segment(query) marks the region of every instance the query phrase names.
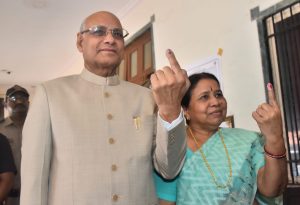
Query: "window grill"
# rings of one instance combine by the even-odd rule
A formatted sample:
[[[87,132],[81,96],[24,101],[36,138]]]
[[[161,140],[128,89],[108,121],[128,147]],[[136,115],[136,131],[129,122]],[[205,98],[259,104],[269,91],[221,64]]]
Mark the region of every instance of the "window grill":
[[[300,103],[300,3],[299,1],[291,5],[282,9],[271,15],[266,17],[263,21],[265,29],[265,42],[268,48],[268,60],[271,67],[273,79],[275,80],[278,85],[278,89],[282,104],[282,112],[284,119],[286,142],[288,153],[289,183],[292,184],[300,184]]]

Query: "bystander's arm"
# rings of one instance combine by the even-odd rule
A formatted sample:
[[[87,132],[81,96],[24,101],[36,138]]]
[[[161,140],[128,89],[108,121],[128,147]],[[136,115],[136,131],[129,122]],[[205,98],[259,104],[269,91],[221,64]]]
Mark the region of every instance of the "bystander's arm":
[[[3,172],[5,173],[0,173],[0,202],[2,203],[7,197],[12,187],[14,182],[14,178],[15,174],[12,172]]]
[[[16,169],[13,158],[11,149],[9,143],[5,135],[0,134],[0,152],[1,150],[0,159],[0,201],[1,205],[2,203],[7,197],[14,183],[14,178],[16,173]]]

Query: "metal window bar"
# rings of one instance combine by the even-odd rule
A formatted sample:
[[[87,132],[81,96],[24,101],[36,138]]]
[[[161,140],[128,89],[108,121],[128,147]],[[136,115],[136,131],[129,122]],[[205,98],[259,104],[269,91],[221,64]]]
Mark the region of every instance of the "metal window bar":
[[[275,22],[275,15],[271,17],[272,19],[273,26],[274,30],[274,34],[273,35],[275,39],[275,43],[276,41],[276,36],[280,35],[279,34],[279,32],[274,28]],[[285,105],[286,103],[285,99],[290,99],[289,92],[283,92],[283,104]],[[289,106],[284,106],[284,110],[285,119],[287,120],[289,119],[286,113],[290,113],[290,108]],[[286,67],[288,65],[284,65],[285,63],[285,61],[279,58],[278,55],[276,55],[278,64],[281,64],[282,67]],[[292,159],[293,157],[291,151],[290,144],[291,146],[289,139],[287,141],[288,143],[289,159]],[[287,82],[282,79],[285,79],[286,77],[285,78],[282,74],[278,77],[280,77],[280,81],[282,82],[283,87],[287,87],[284,84]],[[276,53],[278,53],[281,48],[279,47],[275,44]],[[293,169],[292,163],[289,163],[290,170],[294,170]],[[292,181],[293,184],[294,182],[294,177],[293,173],[291,173]],[[292,145],[294,145],[296,143],[293,141]],[[286,129],[287,130],[288,130],[287,126]],[[295,148],[291,150],[295,150]],[[288,123],[285,124],[288,125]],[[288,136],[287,134],[286,136]],[[280,62],[282,63],[279,63]]]
[[[291,184],[300,184],[300,105],[300,3],[298,2],[290,6],[282,9],[274,14],[269,16],[264,19],[264,24],[266,27],[266,44],[269,48],[269,62],[272,62],[272,69],[278,68],[279,72],[279,76],[283,106],[283,112],[285,119],[285,125],[288,153],[289,157],[287,162],[288,164],[291,178],[290,181]],[[270,57],[271,56],[275,57],[275,59]],[[273,45],[275,41],[275,46]]]

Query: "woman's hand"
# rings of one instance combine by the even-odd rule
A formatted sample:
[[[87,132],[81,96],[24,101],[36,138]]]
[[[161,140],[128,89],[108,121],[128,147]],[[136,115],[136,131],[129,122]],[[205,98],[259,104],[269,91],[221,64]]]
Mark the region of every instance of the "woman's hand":
[[[288,180],[287,175],[287,167],[285,155],[286,151],[284,143],[283,134],[281,113],[275,97],[275,95],[272,84],[268,83],[267,87],[268,91],[268,103],[264,103],[260,105],[252,115],[256,121],[261,131],[265,138],[265,151],[269,152],[265,154],[265,165],[259,170],[257,179],[258,189],[260,193],[268,197],[272,197],[277,196],[282,193],[286,186]]]
[[[260,129],[262,134],[265,136],[266,140],[266,145],[268,149],[267,150],[275,154],[281,154],[285,152],[283,136],[282,121],[280,109],[276,100],[275,95],[272,84],[268,83],[267,87],[268,91],[268,103],[264,103],[258,106],[258,108],[252,114],[253,117],[256,121]]]

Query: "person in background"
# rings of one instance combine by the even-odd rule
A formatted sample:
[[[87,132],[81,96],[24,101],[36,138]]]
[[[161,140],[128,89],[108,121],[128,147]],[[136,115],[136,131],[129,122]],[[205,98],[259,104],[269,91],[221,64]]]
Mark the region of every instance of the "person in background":
[[[0,205],[8,204],[5,202],[14,184],[14,179],[17,172],[14,162],[14,161],[11,149],[8,141],[6,137],[0,133]]]
[[[7,205],[19,205],[20,195],[21,182],[20,177],[21,155],[22,135],[22,131],[24,122],[28,111],[29,103],[29,95],[28,91],[24,88],[18,85],[14,85],[14,86],[10,88],[6,91],[5,104],[5,109],[7,110],[8,116],[4,121],[0,123],[0,132],[4,134],[7,138],[10,144],[12,151],[14,159],[15,164],[17,168],[17,173],[12,190],[10,192],[8,198],[6,202]]]
[[[214,75],[207,73],[198,73],[189,77],[191,85],[184,97],[182,103],[188,125],[186,129],[187,135],[187,143],[188,147],[186,160],[182,169],[178,177],[172,181],[163,180],[158,174],[155,174],[155,182],[158,196],[161,200],[161,205],[230,205],[238,204],[243,205],[258,204],[275,204],[277,199],[269,198],[279,196],[286,187],[287,181],[286,150],[284,144],[281,114],[275,98],[275,95],[271,84],[267,85],[269,103],[262,103],[252,114],[260,129],[261,134],[254,132],[236,128],[220,128],[220,125],[225,119],[227,111],[227,103],[220,88],[219,82]]]
[[[22,165],[21,171],[22,175],[21,205],[69,205],[73,204],[88,205],[111,204],[134,205],[157,204],[152,175],[153,165],[158,172],[166,178],[174,178],[179,172],[184,161],[186,150],[186,141],[184,119],[180,102],[189,85],[186,72],[180,68],[174,54],[171,50],[167,50],[166,55],[171,65],[155,72],[151,77],[152,91],[144,87],[120,80],[116,74],[116,70],[122,59],[124,51],[124,39],[128,34],[114,14],[106,11],[101,11],[88,16],[83,22],[77,35],[77,48],[82,54],[84,61],[84,68],[81,74],[64,77],[49,81],[37,86],[23,130]],[[157,120],[155,120],[156,112],[156,103],[158,108]]]

